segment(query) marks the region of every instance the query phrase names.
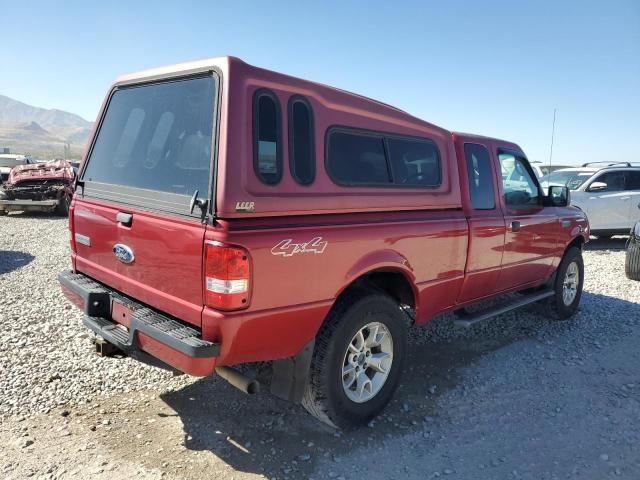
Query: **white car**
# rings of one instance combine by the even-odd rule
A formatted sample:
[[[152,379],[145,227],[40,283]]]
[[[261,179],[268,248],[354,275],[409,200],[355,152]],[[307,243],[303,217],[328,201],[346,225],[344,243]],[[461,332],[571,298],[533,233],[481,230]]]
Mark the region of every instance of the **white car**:
[[[530,162],[531,167],[536,175],[539,179],[548,174],[557,170],[562,169],[571,168],[571,165],[552,165],[546,164],[540,161]]]
[[[640,219],[640,167],[627,162],[610,164],[605,167],[596,167],[589,164],[580,167],[557,170],[541,178],[540,183],[545,189],[552,185],[566,185],[571,191],[571,204],[583,210],[589,219],[592,234],[599,237],[608,237],[619,234],[628,235],[632,226]]]
[[[20,165],[32,163],[32,159],[28,156],[17,154],[0,154],[0,185],[7,180],[10,172],[13,167]]]

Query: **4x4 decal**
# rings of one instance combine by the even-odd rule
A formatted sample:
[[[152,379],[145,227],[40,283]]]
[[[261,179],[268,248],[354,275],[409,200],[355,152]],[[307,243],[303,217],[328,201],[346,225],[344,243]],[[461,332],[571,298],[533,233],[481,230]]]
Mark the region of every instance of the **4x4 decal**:
[[[292,243],[292,239],[285,239],[280,242],[271,249],[271,253],[274,255],[281,255],[287,257],[293,256],[294,254],[305,253],[309,253],[322,254],[329,243],[325,241],[320,237],[316,237],[305,243]]]

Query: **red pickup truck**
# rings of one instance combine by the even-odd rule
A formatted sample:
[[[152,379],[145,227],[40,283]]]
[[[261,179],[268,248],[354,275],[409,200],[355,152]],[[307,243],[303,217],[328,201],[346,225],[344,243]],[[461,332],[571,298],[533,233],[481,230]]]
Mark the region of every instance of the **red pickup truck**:
[[[551,316],[568,318],[577,310],[583,283],[582,247],[589,237],[588,221],[581,210],[568,206],[569,192],[565,186],[543,192],[522,150],[514,142],[450,132],[382,103],[331,87],[250,66],[236,58],[224,57],[160,68],[118,78],[105,99],[77,183],[69,217],[73,269],[58,276],[64,291],[85,313],[85,325],[96,333],[101,352],[116,350],[146,362],[198,376],[218,374],[246,392],[257,391],[257,380],[232,366],[256,362],[269,371],[271,393],[302,404],[317,418],[339,427],[365,423],[384,408],[397,387],[407,356],[407,327],[420,326],[442,312],[457,311],[459,326],[468,326],[502,312],[537,301],[547,302]],[[521,292],[489,310],[467,313],[471,304],[510,292]]]

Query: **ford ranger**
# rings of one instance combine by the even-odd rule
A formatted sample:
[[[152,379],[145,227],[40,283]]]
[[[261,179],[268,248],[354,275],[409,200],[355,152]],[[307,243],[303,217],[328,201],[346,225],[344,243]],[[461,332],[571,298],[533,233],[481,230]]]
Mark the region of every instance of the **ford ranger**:
[[[383,409],[397,388],[407,357],[407,328],[421,326],[442,312],[457,312],[459,327],[467,327],[497,314],[535,302],[545,302],[550,316],[560,319],[572,317],[579,305],[584,278],[582,248],[589,237],[589,225],[583,212],[569,205],[569,189],[557,185],[543,191],[523,151],[513,142],[447,131],[391,106],[334,88],[251,66],[230,56],[159,68],[123,76],[108,90],[76,184],[69,217],[72,269],[58,276],[65,294],[84,311],[84,324],[97,335],[97,348],[103,353],[116,352],[195,376],[219,375],[249,394],[259,389],[255,378],[236,366],[249,363],[268,366],[271,393],[299,403],[323,422],[341,427],[365,424]],[[465,308],[497,296],[506,299],[487,309]]]

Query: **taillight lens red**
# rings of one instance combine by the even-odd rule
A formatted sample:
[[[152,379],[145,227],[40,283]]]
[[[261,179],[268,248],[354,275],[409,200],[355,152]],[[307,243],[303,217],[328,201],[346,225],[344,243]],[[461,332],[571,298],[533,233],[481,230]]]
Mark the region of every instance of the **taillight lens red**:
[[[205,243],[205,302],[206,306],[217,309],[230,310],[245,308],[249,303],[251,266],[248,252],[243,248],[227,246],[216,243]]]

